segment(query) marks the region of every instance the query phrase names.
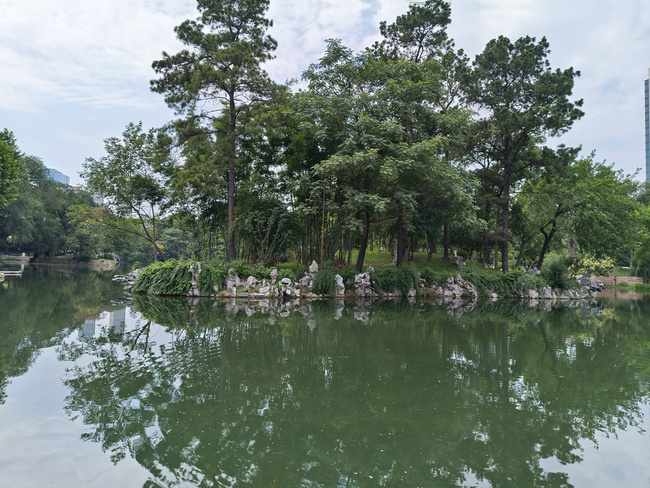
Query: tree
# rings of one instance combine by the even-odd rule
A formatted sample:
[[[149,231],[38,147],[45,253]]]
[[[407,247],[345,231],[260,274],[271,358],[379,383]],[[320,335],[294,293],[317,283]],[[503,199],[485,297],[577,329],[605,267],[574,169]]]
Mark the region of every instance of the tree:
[[[566,132],[583,113],[579,108],[583,100],[569,101],[575,79],[580,73],[571,69],[552,71],[548,59],[549,45],[545,37],[539,41],[527,36],[512,42],[504,36],[489,41],[482,53],[476,56],[468,81],[467,96],[469,102],[475,106],[479,114],[485,113],[478,121],[481,137],[480,145],[485,156],[497,165],[501,191],[500,195],[502,238],[502,271],[508,272],[508,236],[511,190],[529,169],[539,164],[539,160],[531,157],[531,147],[541,143],[549,136],[557,136]]]
[[[4,215],[0,217],[0,226],[10,245],[19,248],[50,256],[62,248],[64,241],[65,208],[68,202],[72,197],[66,192],[54,181],[49,178],[47,171],[42,161],[38,157],[21,155],[21,165],[23,169],[22,178],[18,186],[19,191],[16,199],[5,208]]]
[[[529,179],[524,185],[518,200],[526,210],[528,220],[543,236],[543,241],[536,266],[540,270],[545,257],[556,234],[560,230],[568,231],[567,224],[570,218],[589,197],[583,192],[577,192],[575,188],[578,183],[575,164],[579,148],[567,148],[562,146],[556,151],[549,148],[543,148],[541,153],[544,169],[538,177]]]
[[[439,80],[440,63],[430,59],[421,62],[382,60],[369,51],[356,55],[337,40],[330,40],[325,54],[318,64],[312,65],[303,75],[309,82],[309,91],[301,95],[301,114],[305,130],[325,147],[329,147],[327,156],[313,167],[313,176],[320,181],[334,176],[342,192],[342,208],[348,217],[348,227],[362,230],[356,269],[362,268],[371,224],[388,219],[395,220],[397,235],[396,263],[400,265],[404,256],[404,233],[417,206],[417,193],[422,190],[421,182],[430,180],[433,174],[441,178],[446,170],[441,163],[442,141],[435,130],[436,112],[432,107],[440,97]],[[323,197],[323,213],[326,205]]]
[[[184,115],[191,127],[201,126],[205,132],[216,136],[218,154],[214,156],[215,161],[222,158],[227,161],[228,175],[228,193],[229,259],[236,259],[236,244],[233,226],[235,219],[236,168],[238,159],[238,140],[245,129],[240,122],[240,115],[251,107],[268,99],[272,90],[272,84],[261,65],[272,57],[271,53],[276,49],[276,41],[265,32],[273,23],[264,17],[269,5],[269,0],[198,0],[199,19],[193,21],[187,20],[175,28],[178,39],[188,47],[173,56],[163,52],[162,59],[153,62],[153,70],[161,77],[150,82],[152,91],[164,94],[166,103],[180,115]]]
[[[593,154],[585,158],[577,158],[578,149],[561,147],[554,151],[544,147],[542,158],[545,162],[545,169],[538,177],[530,179],[522,188],[517,200],[524,208],[529,220],[543,236],[537,266],[540,270],[554,237],[559,236],[576,243],[581,251],[599,258],[615,257],[620,249],[630,248],[631,242],[637,234],[638,222],[638,204],[633,198],[638,186],[631,176],[627,176],[607,165],[593,160]]]
[[[373,46],[375,52],[390,59],[399,59],[412,61],[416,63],[435,56],[440,53],[441,49],[449,44],[446,28],[451,21],[451,6],[444,0],[426,0],[423,5],[411,4],[407,13],[398,17],[393,24],[388,25],[384,20],[380,24],[380,32],[384,39]]]
[[[73,250],[76,257],[82,261],[87,261],[93,259],[107,248],[106,226],[102,223],[101,213],[106,212],[106,209],[100,208],[93,208],[87,205],[71,205],[67,210],[66,215],[69,231],[66,237],[66,248]]]
[[[237,218],[236,223],[238,233],[245,246],[249,259],[254,262],[260,262],[267,266],[275,265],[287,252],[292,245],[297,241],[300,228],[297,216],[290,211],[283,202],[269,198],[248,197],[246,201],[246,208],[242,208]]]
[[[167,196],[163,183],[154,169],[168,156],[159,152],[154,130],[144,133],[141,124],[129,123],[123,133],[122,138],[112,137],[104,140],[106,155],[99,159],[87,158],[83,166],[82,176],[91,190],[105,197],[106,204],[116,215],[124,217],[136,216],[140,224],[140,235],[150,243],[153,249],[154,261],[158,258],[165,260],[165,254],[157,243],[158,230],[161,208],[166,202]]]
[[[0,209],[4,208],[18,196],[18,186],[25,172],[21,154],[17,146],[15,138],[12,132],[4,128],[0,135]]]
[[[612,165],[594,161],[592,157],[579,160],[575,166],[577,184],[572,188],[575,194],[584,196],[584,200],[577,209],[571,221],[571,238],[583,253],[588,253],[597,258],[612,257],[620,261],[620,251],[624,250],[622,260],[626,262],[632,250],[632,244],[638,234],[640,224],[638,211],[640,207],[633,198],[639,186],[633,176],[624,174],[622,170],[615,170]]]

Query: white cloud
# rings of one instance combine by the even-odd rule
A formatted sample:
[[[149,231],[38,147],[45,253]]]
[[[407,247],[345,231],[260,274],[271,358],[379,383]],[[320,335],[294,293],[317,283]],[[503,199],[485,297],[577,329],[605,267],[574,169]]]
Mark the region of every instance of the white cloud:
[[[149,80],[155,77],[150,65],[164,50],[173,53],[181,49],[172,28],[197,14],[194,0],[58,0],[52,3],[41,0],[0,0],[0,65],[4,74],[0,79],[0,113],[5,127],[19,126],[33,128],[20,137],[25,144],[47,149],[48,154],[38,153],[53,165],[83,160],[73,145],[58,146],[56,140],[67,140],[64,131],[75,131],[71,136],[87,140],[99,133],[104,137],[115,135],[130,121],[149,120],[153,124],[166,122],[157,118],[173,116],[165,109],[162,97],[149,91]],[[563,0],[452,0],[452,23],[449,28],[450,36],[472,57],[483,49],[487,41],[502,34],[514,39],[524,35],[549,38],[551,50],[550,60],[553,68],[573,67],[583,73],[576,82],[575,98],[584,98],[586,114],[565,139],[568,143],[579,144],[630,172],[643,164],[643,83],[649,66],[648,43],[650,36],[650,3],[645,0],[595,0],[589,3]],[[309,64],[317,61],[324,51],[326,38],[341,38],[346,45],[359,51],[377,39],[380,20],[391,22],[408,8],[408,0],[272,0],[268,16],[275,21],[271,33],[278,42],[277,58],[266,66],[276,82],[299,77]],[[34,116],[52,110],[65,110],[92,121],[93,132],[83,135],[84,124],[55,127],[62,135],[47,146],[41,139],[55,129],[50,125],[40,125],[47,117]]]
[[[35,109],[51,101],[89,104],[95,106],[142,106],[137,93],[148,89],[148,80],[152,77],[151,62],[158,57],[163,49],[175,49],[179,46],[174,37],[173,27],[194,11],[193,2],[155,2],[148,0],[113,0],[109,2],[91,2],[75,0],[60,0],[56,2],[44,2],[36,0],[23,0],[19,2],[3,2],[0,20],[0,62],[9,76],[4,76],[0,86],[0,107],[7,109]]]

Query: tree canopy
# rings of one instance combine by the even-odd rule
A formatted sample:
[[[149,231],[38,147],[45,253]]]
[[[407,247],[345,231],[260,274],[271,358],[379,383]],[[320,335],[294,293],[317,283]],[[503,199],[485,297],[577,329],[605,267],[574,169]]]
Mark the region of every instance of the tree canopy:
[[[0,209],[4,208],[17,197],[19,183],[24,173],[24,167],[22,164],[21,154],[16,143],[15,137],[12,132],[5,128],[0,133]]]
[[[5,129],[0,138],[0,214],[7,246],[24,246],[47,253],[65,248],[85,257],[135,246],[132,259],[146,261],[189,255],[196,259],[230,261],[240,258],[269,265],[285,260],[363,269],[371,252],[387,251],[397,267],[423,251],[431,258],[441,244],[442,261],[469,257],[507,272],[511,266],[542,266],[548,253],[566,253],[576,261],[581,254],[628,265],[632,255],[640,267],[645,266],[647,196],[635,180],[576,148],[553,144],[583,116],[582,101],[573,97],[574,82],[580,73],[572,67],[551,67],[549,40],[527,36],[512,40],[502,36],[490,41],[472,62],[448,35],[452,6],[446,0],[431,0],[411,5],[404,14],[378,25],[379,41],[356,52],[339,39],[326,39],[322,56],[306,67],[300,84],[274,82],[265,71],[278,45],[270,35],[269,0],[197,0],[197,18],[183,22],[173,29],[184,48],[153,61],[151,87],[175,113],[177,118],[160,128],[144,129],[141,123],[129,123],[121,136],[105,139],[105,155],[86,159],[82,175],[89,189],[104,196],[107,211],[98,211],[48,182],[35,160],[21,154],[12,133]]]
[[[269,5],[269,0],[198,0],[197,5],[200,16],[197,20],[187,20],[175,28],[176,36],[187,48],[172,56],[164,52],[162,59],[153,62],[153,70],[161,77],[151,81],[151,89],[155,92],[164,94],[166,103],[185,119],[177,125],[183,139],[192,137],[196,128],[214,137],[216,153],[212,155],[215,163],[220,160],[227,162],[228,190],[229,258],[236,259],[236,244],[233,226],[235,218],[236,168],[238,160],[239,146],[238,142],[242,135],[241,116],[251,107],[268,99],[272,92],[272,83],[262,68],[263,63],[272,58],[272,53],[276,48],[276,41],[265,32],[273,23],[264,17]]]

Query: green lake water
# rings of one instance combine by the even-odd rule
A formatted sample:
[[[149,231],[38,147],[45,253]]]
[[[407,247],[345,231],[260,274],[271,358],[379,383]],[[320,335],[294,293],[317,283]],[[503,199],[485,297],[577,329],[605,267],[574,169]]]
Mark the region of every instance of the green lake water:
[[[26,269],[22,278],[9,278],[0,284],[0,488],[63,487],[515,487],[650,487],[650,301],[599,299],[589,303],[457,302],[445,304],[388,300],[371,304],[337,301],[296,302],[245,302],[139,297],[127,301],[120,286],[107,274],[52,268]]]

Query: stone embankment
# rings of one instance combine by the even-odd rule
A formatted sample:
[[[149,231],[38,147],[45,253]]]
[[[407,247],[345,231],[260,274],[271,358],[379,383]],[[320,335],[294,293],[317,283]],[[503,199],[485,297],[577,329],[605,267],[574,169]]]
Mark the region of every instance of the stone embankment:
[[[286,299],[299,298],[311,299],[325,297],[312,292],[313,281],[318,271],[318,264],[313,262],[305,276],[295,282],[288,278],[278,279],[278,272],[274,268],[270,274],[270,280],[259,280],[252,276],[242,279],[231,268],[224,289],[200,290],[198,286],[198,276],[200,272],[200,264],[190,266],[191,282],[187,297],[205,297],[255,299],[280,298]],[[555,290],[548,286],[541,290],[529,289],[518,295],[500,296],[493,292],[487,296],[492,299],[509,298],[532,300],[577,300],[590,298],[605,287],[601,281],[593,280],[586,274],[577,279],[581,289]],[[443,285],[435,288],[427,287],[424,280],[420,280],[420,290],[411,289],[405,296],[411,298],[421,295],[436,299],[475,299],[479,297],[479,292],[473,284],[464,280],[459,273],[456,277],[449,277]],[[370,267],[367,272],[356,274],[353,289],[346,289],[343,277],[335,274],[335,294],[329,298],[370,299],[400,297],[404,296],[400,291],[387,292],[378,290],[371,277],[373,271]],[[136,270],[126,275],[116,275],[113,280],[123,282],[125,291],[130,292],[141,270]]]

